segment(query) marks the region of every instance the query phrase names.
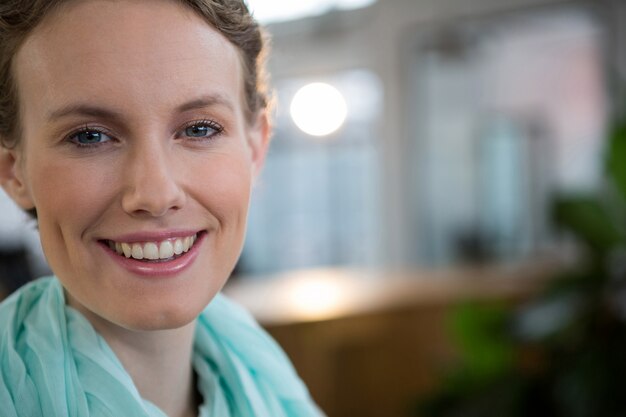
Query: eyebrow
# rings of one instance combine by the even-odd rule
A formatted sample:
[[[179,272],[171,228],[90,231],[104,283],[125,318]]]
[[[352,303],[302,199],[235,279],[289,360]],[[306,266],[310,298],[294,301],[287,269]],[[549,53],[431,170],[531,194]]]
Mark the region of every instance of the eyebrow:
[[[85,103],[73,103],[53,111],[48,115],[48,120],[52,121],[72,115],[86,116],[121,121],[124,117],[123,113],[107,108]],[[235,107],[231,101],[219,94],[213,94],[200,97],[184,103],[178,106],[176,110],[179,114],[187,111],[217,106],[222,106],[232,111]]]
[[[178,107],[177,110],[180,113],[187,111],[216,106],[223,106],[227,108],[232,111],[234,110],[234,106],[232,102],[223,96],[219,94],[212,94],[210,95],[206,95],[190,101],[183,104]]]
[[[120,113],[113,110],[88,104],[80,103],[75,103],[60,108],[50,113],[48,117],[49,122],[72,115],[78,115],[118,120],[123,119],[123,115]]]

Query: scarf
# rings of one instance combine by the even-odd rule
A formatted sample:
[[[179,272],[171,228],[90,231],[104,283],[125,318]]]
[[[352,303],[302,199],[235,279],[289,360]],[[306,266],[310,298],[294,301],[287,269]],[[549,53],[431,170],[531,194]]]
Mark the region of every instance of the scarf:
[[[107,343],[78,311],[66,305],[61,284],[54,276],[29,283],[0,304],[0,417],[168,417],[158,407],[141,397],[131,378]],[[198,389],[204,397],[204,403],[199,410],[200,417],[317,417],[323,415],[316,406],[282,350],[260,327],[248,313],[219,293],[198,318],[194,343],[193,366],[198,376]]]

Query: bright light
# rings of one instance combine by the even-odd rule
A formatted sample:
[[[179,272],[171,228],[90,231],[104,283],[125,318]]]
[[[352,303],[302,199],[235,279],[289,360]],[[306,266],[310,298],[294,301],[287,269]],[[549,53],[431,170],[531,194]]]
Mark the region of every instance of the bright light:
[[[291,283],[287,291],[288,297],[289,309],[300,316],[310,319],[322,319],[338,313],[341,309],[347,295],[347,289],[345,284],[335,279],[331,276],[322,276],[318,277],[303,277]]]
[[[339,91],[334,87],[328,84],[318,82],[309,84],[301,88],[295,95],[291,103],[290,110],[291,117],[296,125],[303,131],[308,134],[315,136],[323,136],[331,134],[341,127],[345,120],[347,115],[347,107],[345,99]]]

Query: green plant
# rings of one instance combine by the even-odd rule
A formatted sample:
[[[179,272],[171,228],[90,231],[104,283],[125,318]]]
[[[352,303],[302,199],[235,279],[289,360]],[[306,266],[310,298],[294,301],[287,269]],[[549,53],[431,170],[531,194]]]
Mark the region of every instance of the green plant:
[[[440,390],[427,399],[420,401],[416,414],[423,417],[501,417],[534,416],[569,417],[609,417],[626,416],[626,398],[620,385],[626,374],[626,120],[620,120],[610,132],[605,162],[605,182],[601,190],[594,194],[559,197],[552,206],[554,223],[573,235],[580,243],[585,255],[575,270],[569,271],[556,278],[539,296],[520,307],[482,306],[462,306],[452,314],[452,329],[461,351],[460,366],[446,376]]]

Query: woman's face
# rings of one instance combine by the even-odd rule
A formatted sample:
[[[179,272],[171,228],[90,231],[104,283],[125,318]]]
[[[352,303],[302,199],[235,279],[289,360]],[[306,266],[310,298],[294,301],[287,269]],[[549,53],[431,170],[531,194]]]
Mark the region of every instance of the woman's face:
[[[160,329],[178,327],[193,320],[225,283],[239,255],[244,237],[251,183],[262,162],[267,144],[267,124],[263,115],[251,126],[244,117],[242,73],[237,49],[196,14],[173,1],[123,1],[91,0],[69,3],[36,28],[18,52],[14,64],[20,104],[22,135],[20,146],[11,155],[12,169],[5,169],[4,187],[24,209],[36,207],[42,244],[50,265],[65,287],[70,303],[87,314],[129,329]]]

